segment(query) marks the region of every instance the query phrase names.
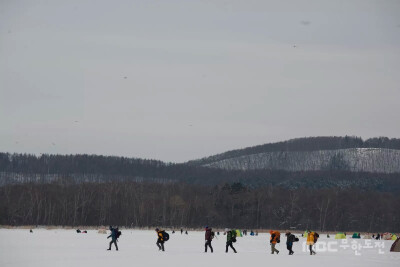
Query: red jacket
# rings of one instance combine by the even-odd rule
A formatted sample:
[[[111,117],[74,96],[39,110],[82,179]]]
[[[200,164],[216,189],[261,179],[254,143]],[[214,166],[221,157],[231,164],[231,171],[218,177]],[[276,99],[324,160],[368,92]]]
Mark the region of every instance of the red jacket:
[[[211,232],[212,234],[212,230],[213,229],[209,228],[207,230],[206,228],[205,235],[205,240],[210,241],[212,240],[212,236]]]

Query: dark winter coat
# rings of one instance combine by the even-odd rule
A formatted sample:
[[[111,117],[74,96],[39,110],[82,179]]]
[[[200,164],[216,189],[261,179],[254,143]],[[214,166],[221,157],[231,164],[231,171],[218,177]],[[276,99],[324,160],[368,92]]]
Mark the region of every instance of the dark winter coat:
[[[114,242],[117,238],[117,230],[115,228],[111,228],[111,234],[106,238],[110,238],[111,237]]]
[[[232,231],[228,231],[227,236],[227,242],[233,242],[234,239],[236,239],[236,231],[234,230],[230,230]]]
[[[289,233],[287,236],[287,239],[286,244],[291,246],[291,244],[292,246],[295,239],[295,236],[293,234]]]
[[[210,241],[212,241],[212,230],[213,229],[209,228],[205,231],[205,240]]]

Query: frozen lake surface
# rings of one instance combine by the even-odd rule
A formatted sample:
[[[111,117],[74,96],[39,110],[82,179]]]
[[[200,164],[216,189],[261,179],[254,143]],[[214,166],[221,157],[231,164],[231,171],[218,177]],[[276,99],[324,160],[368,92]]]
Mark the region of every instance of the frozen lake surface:
[[[334,267],[357,266],[400,266],[400,253],[393,253],[389,252],[392,241],[373,241],[347,239],[347,244],[343,244],[341,240],[327,239],[325,234],[318,240],[317,255],[312,257],[304,249],[305,239],[301,238],[294,246],[295,255],[291,256],[287,255],[284,235],[281,239],[281,243],[276,246],[282,252],[278,255],[270,255],[269,234],[262,233],[257,236],[250,236],[240,237],[234,245],[238,253],[225,253],[225,245],[226,237],[221,235],[213,240],[214,253],[204,253],[204,232],[191,232],[187,235],[178,233],[172,234],[169,230],[170,240],[165,244],[166,252],[160,252],[156,246],[156,233],[152,231],[130,230],[122,229],[122,235],[118,242],[119,250],[106,251],[110,239],[106,239],[107,235],[97,233],[97,230],[88,230],[88,234],[78,234],[73,230],[51,229],[33,229],[34,233],[21,229],[0,229],[0,267],[17,266],[41,267],[48,266],[83,266],[87,267],[114,266],[164,266],[168,267],[185,266],[227,266],[231,267],[270,266],[315,266]]]

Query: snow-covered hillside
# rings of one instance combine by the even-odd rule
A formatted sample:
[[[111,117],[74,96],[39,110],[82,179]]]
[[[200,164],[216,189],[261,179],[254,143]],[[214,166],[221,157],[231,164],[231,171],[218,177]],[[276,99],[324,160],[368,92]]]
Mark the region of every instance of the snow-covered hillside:
[[[316,247],[317,255],[311,257],[305,249],[305,239],[301,238],[294,246],[294,255],[288,256],[283,236],[281,244],[276,245],[281,254],[270,255],[269,234],[262,233],[258,236],[250,236],[240,237],[234,245],[238,252],[225,254],[225,247],[226,237],[221,235],[212,242],[214,253],[204,253],[204,232],[189,232],[190,235],[170,234],[170,240],[165,244],[166,252],[159,252],[156,246],[156,235],[154,231],[140,231],[122,230],[122,235],[118,243],[120,251],[106,251],[109,239],[106,234],[99,234],[94,230],[89,230],[87,234],[78,234],[73,230],[62,230],[58,229],[48,230],[43,229],[39,230],[34,229],[34,233],[30,235],[29,230],[14,230],[0,229],[0,266],[5,267],[55,267],[77,267],[81,266],[88,267],[130,266],[147,267],[172,267],[219,266],[239,267],[252,266],[294,266],[298,267],[321,266],[327,267],[366,266],[397,266],[400,261],[400,253],[389,252],[392,241],[373,241],[347,239],[346,244],[333,238],[327,239],[325,235],[321,235]]]
[[[230,170],[245,170],[268,169],[295,171],[326,170],[332,169],[339,170],[391,173],[400,172],[400,150],[379,148],[352,148],[348,149],[327,150],[311,151],[290,151],[270,152],[247,155],[222,160],[203,165],[205,166]]]

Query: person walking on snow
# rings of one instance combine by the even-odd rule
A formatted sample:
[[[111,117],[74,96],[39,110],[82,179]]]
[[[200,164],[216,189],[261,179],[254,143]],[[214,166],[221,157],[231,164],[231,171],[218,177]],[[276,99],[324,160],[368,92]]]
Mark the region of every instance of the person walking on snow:
[[[155,229],[158,238],[156,244],[159,249],[159,252],[160,250],[165,251],[164,246],[164,237],[163,232],[165,231],[163,231],[158,228]]]
[[[309,230],[308,229],[307,242],[308,247],[309,245],[310,255],[314,255],[317,253],[312,249],[313,245],[316,243],[316,239],[319,237],[316,237],[316,233],[314,232],[312,232]]]
[[[278,231],[272,231],[271,229],[270,233],[271,237],[270,236],[271,253],[272,254],[276,253],[279,254],[279,249],[278,251],[275,247],[277,243],[280,243],[280,232]]]
[[[226,228],[225,231],[227,235],[226,249],[226,253],[228,253],[228,247],[232,247],[230,248],[235,252],[233,253],[237,253],[237,252],[233,246],[233,242],[236,242],[236,231],[234,230],[230,230]]]
[[[209,228],[207,225],[205,228],[205,252],[207,252],[207,248],[210,247],[211,253],[213,253],[213,248],[211,244],[212,240],[214,237],[214,232],[212,232],[212,228]]]
[[[288,231],[286,233],[287,240],[286,243],[288,252],[289,250],[289,255],[293,255],[294,253],[292,249],[294,241],[295,242],[296,237]]]
[[[112,228],[112,226],[110,226],[109,229],[111,232],[111,233],[107,238],[107,239],[111,237],[112,239],[110,243],[109,244],[109,249],[107,250],[111,250],[111,247],[114,242],[115,247],[116,247],[117,252],[118,251],[117,240],[118,228]]]

